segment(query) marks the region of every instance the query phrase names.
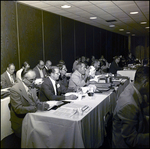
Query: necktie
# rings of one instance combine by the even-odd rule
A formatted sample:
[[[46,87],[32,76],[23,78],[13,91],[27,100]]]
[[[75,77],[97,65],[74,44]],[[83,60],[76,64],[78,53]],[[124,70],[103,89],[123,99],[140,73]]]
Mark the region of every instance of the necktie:
[[[32,99],[32,93],[31,88],[28,88],[28,92],[27,93],[29,98]]]
[[[14,85],[14,82],[13,75],[10,75],[12,85],[13,83]]]

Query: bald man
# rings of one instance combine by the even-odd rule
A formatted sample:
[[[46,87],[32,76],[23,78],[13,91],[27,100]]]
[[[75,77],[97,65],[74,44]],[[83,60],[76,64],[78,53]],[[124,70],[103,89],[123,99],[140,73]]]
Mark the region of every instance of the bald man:
[[[40,100],[37,97],[36,90],[37,89],[33,88],[32,89],[33,83],[36,77],[36,73],[32,70],[31,69],[29,70],[23,70],[22,75],[21,73],[22,79],[22,80],[15,84],[10,90],[10,105],[11,103],[10,116],[11,126],[15,134],[20,138],[21,138],[21,134],[22,124],[23,119],[27,113],[35,112],[38,110],[39,110],[43,111],[48,109],[49,107],[49,106],[46,102],[42,102],[41,104]]]
[[[39,63],[32,69],[34,70],[36,74],[36,78],[44,78],[45,75],[44,68],[45,65],[43,60],[39,60]]]

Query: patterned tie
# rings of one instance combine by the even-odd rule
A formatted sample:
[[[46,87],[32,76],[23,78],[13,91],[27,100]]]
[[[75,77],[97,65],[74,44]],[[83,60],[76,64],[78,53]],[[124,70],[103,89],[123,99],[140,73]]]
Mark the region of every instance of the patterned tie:
[[[13,75],[10,75],[12,85],[13,83],[14,85],[14,82]]]
[[[27,93],[29,98],[32,99],[32,92],[30,87],[29,86],[28,91]]]

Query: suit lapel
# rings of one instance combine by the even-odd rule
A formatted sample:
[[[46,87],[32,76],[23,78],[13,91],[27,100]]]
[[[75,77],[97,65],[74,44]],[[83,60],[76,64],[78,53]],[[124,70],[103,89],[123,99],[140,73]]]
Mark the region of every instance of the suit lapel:
[[[22,91],[22,95],[28,102],[32,99],[29,98],[27,93],[24,87],[22,82],[20,80],[20,87],[19,85],[20,89],[21,93]]]
[[[8,75],[6,71],[5,73],[6,79],[8,82],[7,84],[12,84]]]
[[[55,94],[54,88],[52,82],[48,76],[49,83],[51,87],[53,90],[52,89],[54,96]]]

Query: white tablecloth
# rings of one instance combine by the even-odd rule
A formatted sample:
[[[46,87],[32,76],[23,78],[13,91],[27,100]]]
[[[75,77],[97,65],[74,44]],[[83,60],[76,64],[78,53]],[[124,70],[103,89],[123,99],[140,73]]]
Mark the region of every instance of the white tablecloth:
[[[130,81],[133,81],[134,79],[135,74],[136,70],[121,70],[117,71],[117,74],[120,74],[122,76],[126,76],[130,78]]]
[[[55,112],[58,110],[53,110],[41,112],[39,111],[35,113],[28,113],[25,117],[23,121],[22,130],[22,138],[21,147],[24,148],[97,148],[102,145],[102,144],[104,140],[104,117],[107,113],[108,112],[113,112],[114,108],[115,108],[116,102],[117,92],[115,92],[110,91],[102,94],[100,93],[95,93],[93,97],[91,99],[88,95],[81,100],[75,100],[74,99],[73,104],[83,105],[87,105],[90,107],[88,111],[83,113],[83,116],[79,113],[76,114],[71,117],[64,116],[60,115],[56,115]],[[122,90],[126,87],[127,83],[124,83]]]
[[[8,107],[8,103],[10,102],[10,97],[5,97],[7,98],[1,99],[1,140],[14,132],[13,131],[11,128],[10,115],[10,111]]]

